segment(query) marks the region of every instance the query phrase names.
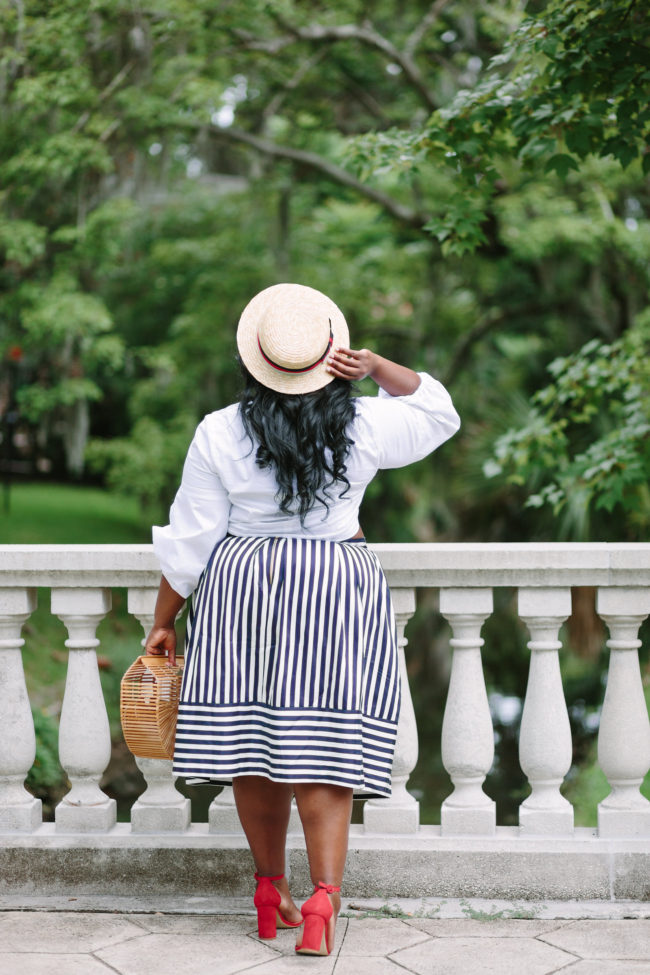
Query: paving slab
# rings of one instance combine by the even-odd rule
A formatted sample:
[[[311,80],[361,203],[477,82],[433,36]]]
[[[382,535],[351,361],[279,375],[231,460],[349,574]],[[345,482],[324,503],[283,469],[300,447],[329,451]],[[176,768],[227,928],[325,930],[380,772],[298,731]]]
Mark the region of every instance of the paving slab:
[[[642,961],[619,961],[590,959],[581,961],[566,971],[566,975],[650,975],[650,963]]]
[[[586,921],[574,921],[553,932],[541,935],[540,940],[572,952],[584,959],[608,959],[650,960],[650,920],[638,920],[633,923],[626,920],[604,920],[597,923]]]
[[[552,932],[570,922],[529,920],[505,918],[467,919],[432,919],[414,918],[405,920],[406,924],[430,936],[444,938],[467,937],[520,938],[535,938],[542,934]]]
[[[0,913],[0,950],[4,952],[82,953],[89,952],[131,939],[146,937],[147,933],[142,927],[128,919],[109,915],[58,913]]]
[[[387,923],[386,919],[368,918],[357,920],[349,920],[344,938],[341,943],[340,952],[341,957],[358,956],[364,957],[375,956],[384,956],[406,947],[428,940],[427,935],[421,931],[411,927],[402,920],[394,919]]]
[[[61,975],[109,975],[109,971],[104,963],[87,954],[57,954],[55,968],[51,954],[1,953],[0,962],[4,975],[52,975],[57,972]]]
[[[264,975],[282,975],[307,971],[315,975],[314,970],[315,961],[318,967],[317,975],[331,975],[338,963],[342,946],[345,942],[348,925],[348,920],[340,917],[337,924],[335,945],[330,956],[315,958],[311,956],[298,955],[295,951],[297,932],[289,930],[279,930],[276,939],[270,942],[265,941],[262,943],[274,945],[276,951],[282,956],[255,968],[255,973],[264,973]]]
[[[150,933],[176,935],[231,935],[242,937],[256,934],[257,930],[256,916],[253,912],[249,914],[233,915],[199,915],[201,916],[169,914],[139,914],[130,916],[133,921]],[[267,944],[266,940],[262,943]]]
[[[75,975],[187,975],[219,971],[219,975],[253,972],[263,975],[299,975],[304,972],[321,975],[442,975],[549,975],[566,971],[566,975],[650,975],[650,919],[644,917],[587,920],[498,917],[493,906],[477,917],[476,902],[469,908],[474,916],[467,916],[468,902],[461,903],[466,917],[406,917],[401,910],[406,906],[422,908],[421,901],[411,905],[379,902],[375,915],[340,917],[333,955],[316,959],[295,954],[296,932],[279,930],[276,940],[259,940],[254,910],[220,914],[108,913],[0,911],[0,972],[10,975],[51,975],[52,971]],[[627,910],[649,911],[650,906],[637,904]],[[381,908],[402,914],[387,917],[379,912]]]
[[[335,975],[403,975],[408,970],[402,965],[397,965],[386,958],[374,956],[365,958],[340,956],[336,966]]]
[[[105,962],[121,975],[195,975],[199,973],[215,971],[218,963],[219,975],[232,975],[277,957],[277,952],[263,943],[241,933],[224,933],[217,924],[211,934],[172,935],[162,934],[147,934],[143,937],[95,952],[95,956]]]
[[[479,972],[483,975],[521,975],[523,970],[528,975],[548,975],[576,962],[576,956],[544,944],[537,940],[517,938],[502,939],[478,938],[437,938],[391,954],[390,960],[418,975],[466,975]]]
[[[293,954],[288,953],[272,961],[255,967],[250,971],[256,975],[299,975],[303,973],[311,975],[333,975],[335,968],[338,973],[338,957],[334,954],[327,957],[318,957],[297,955],[294,949]]]

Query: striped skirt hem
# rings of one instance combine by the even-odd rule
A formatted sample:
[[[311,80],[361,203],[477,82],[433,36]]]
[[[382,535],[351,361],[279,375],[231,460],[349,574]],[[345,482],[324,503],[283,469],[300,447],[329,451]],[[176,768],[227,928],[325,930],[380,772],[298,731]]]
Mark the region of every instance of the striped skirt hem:
[[[396,731],[395,723],[377,721],[367,717],[327,711],[300,709],[275,710],[253,706],[232,708],[180,707],[174,768],[176,775],[204,781],[227,782],[238,775],[261,775],[278,782],[319,782],[349,786],[359,794],[388,795],[390,778]]]
[[[186,778],[226,784],[239,775],[261,775],[279,783],[318,782],[351,787],[357,795],[389,796],[400,698],[395,627],[389,591],[377,558],[364,544],[298,538],[228,537],[217,544],[192,600],[186,637],[185,668],[178,716],[173,773]]]

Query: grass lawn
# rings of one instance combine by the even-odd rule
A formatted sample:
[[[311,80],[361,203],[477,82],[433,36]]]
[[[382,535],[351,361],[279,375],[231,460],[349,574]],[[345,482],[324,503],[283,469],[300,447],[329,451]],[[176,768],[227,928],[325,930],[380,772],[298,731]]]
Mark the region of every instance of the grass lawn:
[[[151,541],[151,525],[142,514],[135,499],[112,494],[100,488],[43,482],[11,485],[8,512],[6,508],[7,495],[0,491],[0,544],[27,544],[146,543]]]

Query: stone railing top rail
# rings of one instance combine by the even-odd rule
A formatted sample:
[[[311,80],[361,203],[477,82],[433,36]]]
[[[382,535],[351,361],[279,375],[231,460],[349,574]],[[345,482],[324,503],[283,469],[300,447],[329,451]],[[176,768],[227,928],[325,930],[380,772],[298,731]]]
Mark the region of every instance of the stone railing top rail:
[[[380,558],[391,585],[406,587],[490,587],[494,586],[559,587],[582,585],[641,587],[650,585],[650,543],[382,543],[371,546]],[[38,586],[55,587],[120,586],[157,587],[160,570],[151,545],[72,545],[0,545],[0,587]]]

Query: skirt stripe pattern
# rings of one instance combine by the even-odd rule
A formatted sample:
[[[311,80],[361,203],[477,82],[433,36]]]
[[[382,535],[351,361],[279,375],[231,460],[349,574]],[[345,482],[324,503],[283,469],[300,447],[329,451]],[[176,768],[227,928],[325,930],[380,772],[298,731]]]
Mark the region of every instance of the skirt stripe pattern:
[[[388,586],[376,556],[361,542],[335,542],[297,537],[227,537],[217,544],[192,599],[186,636],[185,665],[175,744],[174,774],[225,783],[237,775],[258,774],[280,782],[324,782],[352,787],[357,794],[388,796],[400,701],[400,690],[394,617]]]

